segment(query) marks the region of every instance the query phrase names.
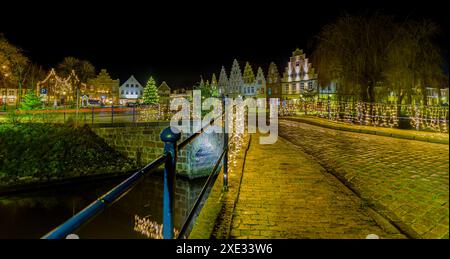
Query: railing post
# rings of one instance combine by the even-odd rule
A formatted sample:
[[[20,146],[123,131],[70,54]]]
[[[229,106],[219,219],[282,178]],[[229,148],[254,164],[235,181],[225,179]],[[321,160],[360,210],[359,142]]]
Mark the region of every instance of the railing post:
[[[223,190],[226,191],[228,190],[228,113],[226,110],[226,100],[224,95],[222,96],[222,100],[223,112],[224,114],[222,118],[222,127],[224,139],[223,149],[224,147],[225,151],[223,158]]]
[[[419,131],[420,129],[420,113],[418,104],[416,104],[415,107],[415,112],[416,126],[416,130]]]
[[[328,107],[328,119],[331,120],[331,103],[330,96],[328,96],[328,100],[327,105],[328,103],[327,107],[328,105],[327,109]]]
[[[133,121],[131,122],[135,123],[135,104],[133,104],[132,109],[132,115]]]
[[[174,239],[174,232],[173,221],[174,217],[173,213],[174,201],[174,185],[177,156],[178,149],[177,148],[177,141],[180,139],[181,135],[180,133],[174,133],[169,126],[161,132],[160,136],[161,140],[165,143],[164,149],[164,153],[168,158],[166,159],[164,171],[164,182],[163,205],[163,239]]]
[[[111,124],[115,123],[114,122],[114,107],[112,103],[111,108]]]

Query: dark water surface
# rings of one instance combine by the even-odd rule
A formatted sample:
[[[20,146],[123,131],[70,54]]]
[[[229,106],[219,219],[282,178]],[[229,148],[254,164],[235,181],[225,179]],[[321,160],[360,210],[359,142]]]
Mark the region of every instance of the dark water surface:
[[[123,180],[124,179],[113,179],[60,187],[54,187],[39,191],[0,197],[0,238],[39,238],[66,220]],[[154,238],[158,236],[161,227],[162,217],[163,179],[160,171],[147,176],[138,185],[119,201],[104,211],[77,232],[80,238]],[[184,222],[186,216],[192,206],[206,179],[189,180],[182,178],[177,178],[175,192],[175,209],[174,222],[175,228],[179,229]]]

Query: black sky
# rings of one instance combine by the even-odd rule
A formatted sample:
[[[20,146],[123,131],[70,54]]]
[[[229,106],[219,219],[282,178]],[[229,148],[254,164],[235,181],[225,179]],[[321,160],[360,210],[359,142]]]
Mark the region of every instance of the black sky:
[[[47,68],[54,66],[66,56],[73,56],[91,61],[97,69],[106,68],[114,78],[120,78],[122,83],[132,73],[144,84],[151,74],[160,82],[164,80],[172,87],[190,87],[202,75],[209,78],[212,72],[218,73],[223,64],[229,72],[233,58],[237,58],[240,62],[249,61],[254,65],[261,65],[265,71],[271,61],[276,61],[280,71],[293,50],[298,47],[310,53],[314,37],[323,25],[331,21],[343,12],[356,13],[378,10],[384,13],[393,14],[399,19],[411,18],[418,19],[427,18],[433,20],[441,26],[443,31],[440,43],[447,48],[448,43],[448,18],[447,9],[442,2],[431,0],[419,2],[405,1],[370,0],[322,1],[261,1],[255,2],[233,1],[214,1],[194,3],[167,1],[162,3],[134,1],[106,2],[90,1],[34,3],[22,2],[1,7],[0,30],[13,44],[20,46],[31,59]]]

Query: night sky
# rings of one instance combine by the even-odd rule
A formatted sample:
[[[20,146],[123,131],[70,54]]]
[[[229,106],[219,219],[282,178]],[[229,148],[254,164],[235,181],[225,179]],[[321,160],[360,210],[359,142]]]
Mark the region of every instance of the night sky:
[[[106,68],[114,78],[120,78],[122,83],[133,73],[143,85],[151,74],[158,82],[165,81],[173,88],[190,87],[199,80],[200,74],[209,79],[213,71],[218,76],[222,64],[229,71],[234,57],[242,62],[250,61],[256,74],[256,65],[260,65],[266,73],[269,62],[276,61],[280,71],[293,50],[297,47],[304,49],[308,55],[312,49],[314,38],[322,26],[336,18],[341,12],[358,13],[379,10],[383,13],[392,14],[402,20],[408,17],[419,19],[426,18],[432,19],[442,27],[443,32],[439,41],[447,50],[448,40],[448,18],[447,9],[441,2],[430,0],[415,3],[411,1],[349,1],[273,1],[269,2],[213,1],[196,4],[168,1],[163,5],[147,1],[145,5],[140,1],[121,1],[117,3],[94,1],[62,1],[44,4],[42,0],[37,3],[19,3],[6,6],[2,3],[0,21],[0,31],[14,44],[21,47],[29,58],[47,68],[54,66],[66,56],[73,56],[91,61],[97,69]],[[448,51],[445,58],[448,62]]]

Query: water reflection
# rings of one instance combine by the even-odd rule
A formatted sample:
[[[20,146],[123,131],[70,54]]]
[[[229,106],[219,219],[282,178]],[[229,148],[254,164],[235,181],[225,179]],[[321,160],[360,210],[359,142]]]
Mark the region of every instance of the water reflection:
[[[0,197],[0,238],[38,238],[69,218],[121,181],[122,178],[100,182],[81,184],[76,186],[62,187],[14,196]],[[162,172],[157,172],[148,176],[123,198],[99,215],[77,232],[80,238],[156,238],[148,232],[135,230],[136,224],[136,216],[140,218],[142,223],[151,224],[154,228],[152,233],[157,233],[157,226],[162,224],[162,199],[163,191]],[[194,202],[206,179],[188,180],[179,177],[176,181],[175,194],[175,201],[174,226],[178,230],[184,222],[186,216]]]

